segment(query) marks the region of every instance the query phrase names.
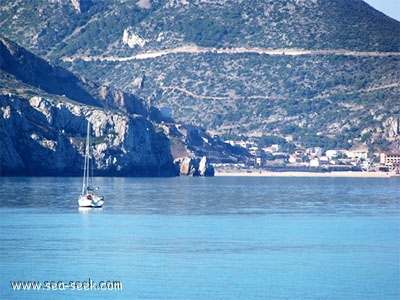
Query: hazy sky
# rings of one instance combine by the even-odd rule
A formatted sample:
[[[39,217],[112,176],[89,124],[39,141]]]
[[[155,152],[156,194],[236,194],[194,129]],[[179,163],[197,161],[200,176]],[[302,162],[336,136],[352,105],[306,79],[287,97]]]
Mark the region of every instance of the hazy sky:
[[[376,9],[393,18],[399,21],[400,21],[400,1],[398,0],[363,0],[367,3]]]

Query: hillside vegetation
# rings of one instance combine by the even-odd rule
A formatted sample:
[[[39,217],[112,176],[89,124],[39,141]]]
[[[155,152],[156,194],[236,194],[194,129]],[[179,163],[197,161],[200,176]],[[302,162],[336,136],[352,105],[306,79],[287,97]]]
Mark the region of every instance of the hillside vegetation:
[[[375,10],[360,0],[311,0],[263,1],[206,0],[76,1],[6,1],[2,5],[0,20],[2,34],[18,42],[30,50],[91,80],[133,93],[153,105],[171,107],[174,119],[200,125],[217,134],[228,136],[279,136],[305,146],[317,146],[343,148],[361,145],[380,150],[399,149],[400,87],[400,23]]]

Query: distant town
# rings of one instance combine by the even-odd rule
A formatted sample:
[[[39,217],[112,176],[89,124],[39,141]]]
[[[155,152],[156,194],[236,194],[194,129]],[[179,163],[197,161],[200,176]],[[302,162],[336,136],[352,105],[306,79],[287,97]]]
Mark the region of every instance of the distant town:
[[[245,148],[253,155],[254,159],[249,160],[247,164],[242,164],[243,169],[247,167],[263,169],[270,171],[282,172],[287,171],[312,172],[356,171],[373,172],[384,172],[396,175],[400,175],[400,152],[370,153],[368,152],[368,148],[353,150],[324,150],[320,147],[305,148],[296,148],[293,153],[288,153],[282,150],[280,146],[276,144],[266,147],[260,148],[255,143],[239,140],[228,140],[227,142],[233,146],[237,146]]]

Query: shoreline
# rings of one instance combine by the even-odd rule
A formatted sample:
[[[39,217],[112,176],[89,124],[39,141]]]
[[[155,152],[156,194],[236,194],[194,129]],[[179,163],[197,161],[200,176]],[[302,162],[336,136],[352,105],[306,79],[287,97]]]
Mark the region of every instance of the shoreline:
[[[291,171],[277,172],[262,170],[220,170],[216,169],[214,177],[310,177],[341,178],[389,178],[397,177],[400,176],[392,173],[382,172],[367,172],[343,171],[321,172],[301,172]]]

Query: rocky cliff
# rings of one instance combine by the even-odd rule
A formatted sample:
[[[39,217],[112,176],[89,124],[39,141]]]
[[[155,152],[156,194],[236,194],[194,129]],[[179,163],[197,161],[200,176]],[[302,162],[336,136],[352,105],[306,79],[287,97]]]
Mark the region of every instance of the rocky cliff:
[[[86,124],[90,122],[96,174],[110,176],[177,176],[179,171],[173,162],[168,138],[161,129],[156,129],[151,119],[157,119],[161,113],[155,108],[149,108],[135,96],[85,81],[64,69],[53,65],[27,51],[11,41],[0,37],[1,86],[0,91],[0,138],[1,175],[80,175],[83,165],[83,158]]]
[[[177,176],[177,170],[173,163],[169,148],[169,141],[163,132],[155,129],[152,123],[142,116],[128,116],[119,112],[37,96],[25,97],[1,93],[0,98],[1,116],[0,121],[1,175],[80,175],[83,165],[83,160],[86,124],[90,121],[96,175],[139,176]]]

